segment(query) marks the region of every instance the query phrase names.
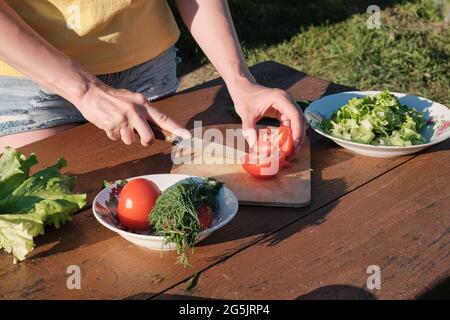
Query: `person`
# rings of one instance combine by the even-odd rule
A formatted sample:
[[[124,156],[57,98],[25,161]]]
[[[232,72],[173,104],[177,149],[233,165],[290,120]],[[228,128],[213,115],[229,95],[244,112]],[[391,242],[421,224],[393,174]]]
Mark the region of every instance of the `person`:
[[[121,140],[129,146],[139,137],[141,144],[145,146],[151,143],[154,138],[149,122],[180,136],[189,136],[188,132],[171,119],[162,111],[155,108],[151,101],[174,93],[178,85],[176,74],[177,57],[174,46],[180,33],[168,3],[164,0],[100,0],[96,1],[82,0],[7,0],[0,3],[0,151],[6,146],[18,147],[39,140],[87,121],[103,130],[111,140]],[[303,115],[290,94],[280,89],[266,87],[258,84],[247,67],[232,20],[227,2],[222,0],[176,0],[176,6],[193,37],[224,80],[242,123],[242,127],[247,140],[252,147],[256,141],[255,125],[263,116],[274,116],[279,118],[281,124],[291,127],[295,144],[299,144],[304,131]]]

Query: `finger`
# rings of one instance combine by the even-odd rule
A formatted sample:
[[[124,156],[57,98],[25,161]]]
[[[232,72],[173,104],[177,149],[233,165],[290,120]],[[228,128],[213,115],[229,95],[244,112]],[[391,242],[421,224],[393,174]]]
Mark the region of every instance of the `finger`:
[[[149,103],[145,104],[147,113],[148,119],[154,123],[161,128],[169,132],[185,139],[192,137],[189,131],[182,127],[164,113],[151,106]]]
[[[251,150],[254,148],[257,140],[256,124],[256,120],[250,117],[242,117],[242,128],[243,134]]]
[[[155,139],[154,134],[148,123],[145,119],[139,118],[137,118],[132,120],[132,125],[137,132],[140,138],[140,141],[143,146],[148,146]]]
[[[286,121],[281,121],[280,124],[282,126],[291,128],[289,127],[291,127],[290,120],[284,120]]]
[[[119,98],[124,98],[128,101],[132,101],[134,93],[128,90],[124,89],[119,89],[113,88],[110,93],[114,96],[118,97]]]
[[[282,126],[291,127],[289,118],[283,114],[280,114],[279,119],[281,127]]]
[[[135,135],[133,130],[131,126],[127,125],[129,126],[125,126],[120,129],[120,133],[122,141],[127,145],[131,145],[135,140]]]
[[[269,117],[278,119],[280,123],[280,125],[288,127],[290,127],[290,121],[288,117],[280,112],[280,111],[271,107],[264,113],[264,117]]]
[[[138,93],[124,89],[114,89],[111,93],[118,98],[132,103],[135,104],[143,106],[148,103],[148,101],[146,97],[142,93]]]
[[[118,130],[105,130],[106,134],[107,134],[108,138],[114,141],[115,141],[119,139],[120,139],[120,131]]]
[[[282,96],[275,104],[275,108],[280,111],[280,112],[285,118],[289,120],[295,145],[297,145],[301,142],[302,130],[302,115],[297,108],[292,100],[285,96]]]
[[[308,123],[302,111],[301,113],[301,126],[302,132],[301,136],[300,141],[297,145],[297,148],[300,148],[301,145],[305,136],[306,136],[306,131],[308,127]]]

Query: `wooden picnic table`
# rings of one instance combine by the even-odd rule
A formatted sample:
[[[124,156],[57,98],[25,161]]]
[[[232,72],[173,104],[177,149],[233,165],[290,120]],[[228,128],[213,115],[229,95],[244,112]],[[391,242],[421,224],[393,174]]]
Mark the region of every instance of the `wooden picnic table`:
[[[115,180],[138,175],[169,172],[171,167],[170,154],[171,143],[159,141],[145,148],[137,144],[130,146],[108,140],[104,133],[90,124],[86,124],[20,149],[27,154],[35,152],[40,160],[39,168],[52,164],[60,156],[66,157],[69,165],[64,170],[78,176],[76,191],[88,194],[89,204],[68,223],[59,229],[47,228],[45,235],[36,238],[37,246],[25,261],[13,265],[11,255],[0,252],[0,299],[96,299],[103,298],[124,299],[178,299],[182,298],[235,299],[313,299],[317,298],[402,299],[432,297],[444,292],[448,295],[450,224],[450,140],[418,154],[392,158],[371,158],[352,154],[310,130],[312,166],[312,202],[308,207],[297,209],[249,206],[241,206],[235,218],[226,226],[198,245],[191,259],[192,269],[174,264],[176,252],[160,253],[137,247],[104,227],[95,220],[90,207],[93,197],[100,191],[102,180]],[[232,103],[222,81],[217,79],[154,103],[181,124],[192,127],[194,118],[208,125],[240,122],[227,109]],[[298,99],[313,100],[325,95],[352,89],[316,78],[274,62],[264,62],[253,67],[252,71],[261,83],[289,90]],[[69,290],[66,285],[69,265],[78,265],[81,271],[81,289]],[[371,273],[367,273],[368,266],[379,266],[381,274],[381,289],[368,289],[366,283]]]

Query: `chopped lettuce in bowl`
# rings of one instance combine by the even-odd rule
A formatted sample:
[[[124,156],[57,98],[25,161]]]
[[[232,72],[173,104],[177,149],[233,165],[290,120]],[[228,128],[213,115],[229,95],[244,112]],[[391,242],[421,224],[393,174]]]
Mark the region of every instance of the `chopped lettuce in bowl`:
[[[450,110],[441,104],[416,96],[398,93],[372,91],[360,92],[355,91],[329,95],[313,102],[305,111],[306,118],[315,131],[331,139],[343,147],[364,155],[385,157],[409,154],[444,140],[450,136],[450,132],[445,125],[450,121]]]
[[[343,106],[333,113],[330,119],[324,119],[320,124],[322,129],[326,132],[336,137],[355,142],[376,145],[409,146],[424,143],[426,142],[421,132],[425,124],[423,113],[404,105],[401,105],[398,99],[392,94],[388,92],[383,92],[375,96],[366,96],[362,98],[352,98]]]

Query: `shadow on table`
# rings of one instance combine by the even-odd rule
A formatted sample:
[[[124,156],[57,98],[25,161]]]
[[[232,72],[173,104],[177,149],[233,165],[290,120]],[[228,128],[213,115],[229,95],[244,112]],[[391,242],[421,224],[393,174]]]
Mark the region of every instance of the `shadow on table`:
[[[135,176],[164,173],[169,173],[172,166],[171,157],[170,153],[159,153],[153,155],[127,162],[111,167],[107,167],[81,174],[77,174],[77,182],[75,191],[86,193],[88,194],[88,203],[92,203],[93,200],[97,193],[101,191],[103,181],[115,181]]]
[[[323,182],[316,179],[312,181],[313,198],[310,207],[300,208],[285,208],[240,206],[239,212],[233,220],[219,232],[214,233],[208,238],[197,245],[198,247],[207,246],[213,244],[229,242],[237,240],[255,237],[254,241],[263,241],[259,243],[270,246],[274,246],[301,231],[319,225],[325,221],[327,216],[335,207],[340,200],[330,201],[325,205],[320,204],[319,188],[313,186],[322,184]],[[225,258],[241,250],[254,243],[251,239],[248,241],[243,241],[240,247],[235,247],[208,258],[211,261],[217,261]],[[331,182],[337,189],[345,190],[345,182],[340,180],[335,180]]]
[[[378,298],[368,290],[350,285],[329,285],[315,289],[310,292],[296,298],[296,300],[377,300]],[[416,299],[419,300],[441,300],[450,298],[450,278],[446,278],[445,280],[440,282],[436,285],[420,294]]]
[[[321,287],[305,294],[297,297],[293,300],[376,300],[376,296],[364,289],[349,285],[329,285],[327,286]],[[148,293],[140,293],[124,298],[127,300],[138,300],[151,299],[151,298],[159,300],[218,300],[213,298],[203,297],[187,294],[169,294],[163,293],[156,296]]]
[[[441,281],[431,288],[423,292],[423,293],[419,295],[417,299],[420,300],[446,300],[450,299],[450,278],[448,277]]]
[[[94,215],[90,213],[82,217],[82,219],[88,219],[89,223],[84,224],[89,228],[78,228],[79,223],[68,222],[58,229],[51,228],[47,228],[43,237],[40,236],[36,238],[36,248],[30,255],[30,259],[24,262],[35,260],[33,259],[48,257],[52,255],[75,250],[81,247],[88,247],[92,245],[106,241],[116,236],[114,232],[95,232],[95,229],[98,223],[93,216]]]
[[[164,293],[157,295],[158,294],[146,293],[137,293],[139,294],[132,295],[125,298],[123,299],[126,300],[146,300],[150,299],[163,300],[218,300],[213,298],[201,297],[187,294],[181,295],[183,294],[168,294]]]
[[[372,293],[364,288],[348,285],[339,285],[329,285],[320,287],[300,296],[296,297],[295,300],[377,300],[378,298]],[[139,300],[144,299],[155,298],[159,300],[217,300],[212,298],[203,297],[187,294],[168,294],[164,293],[160,294],[140,293],[124,298],[127,299],[134,299]],[[435,300],[448,299],[450,296],[450,278],[446,279],[417,297],[418,300]]]
[[[366,290],[361,288],[349,285],[329,285],[322,287],[318,288],[310,292],[300,296],[295,299],[297,300],[376,300],[377,298],[373,294]]]

